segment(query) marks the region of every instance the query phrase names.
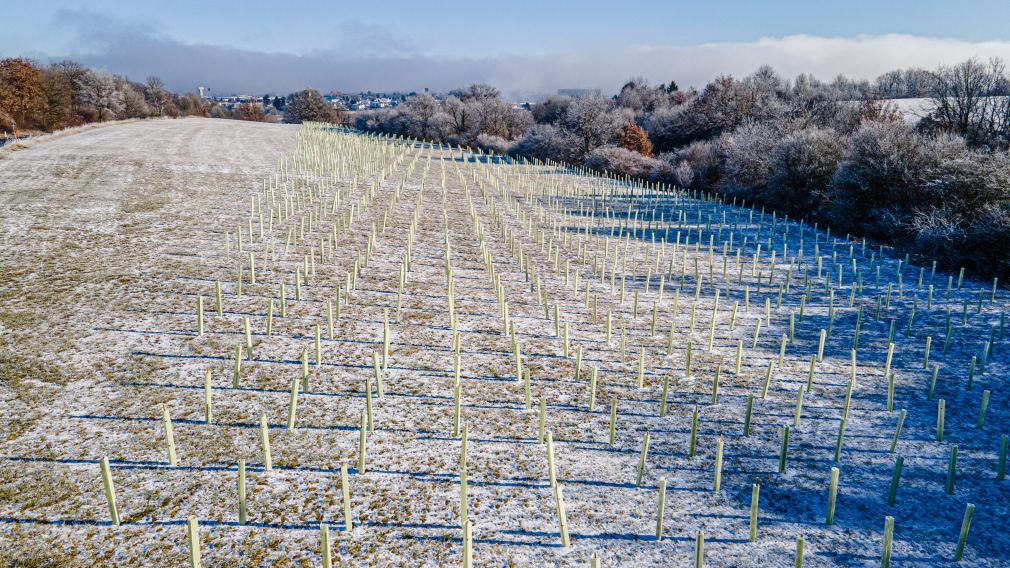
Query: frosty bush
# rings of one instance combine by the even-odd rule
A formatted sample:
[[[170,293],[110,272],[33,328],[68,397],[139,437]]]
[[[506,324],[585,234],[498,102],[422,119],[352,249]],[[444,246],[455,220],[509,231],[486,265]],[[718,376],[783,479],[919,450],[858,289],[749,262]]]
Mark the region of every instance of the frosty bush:
[[[845,150],[845,139],[832,129],[811,128],[791,133],[777,143],[771,151],[770,162],[772,173],[767,185],[757,196],[763,202],[772,203],[792,214],[801,216],[805,215],[822,203],[830,183]]]
[[[507,154],[510,148],[510,144],[509,141],[502,137],[489,134],[482,134],[477,135],[476,143],[478,147],[489,150],[497,154]]]
[[[724,158],[718,189],[732,193],[749,193],[762,191],[772,176],[772,151],[782,136],[781,126],[768,124],[749,124],[729,134],[723,134],[721,148]]]
[[[925,173],[922,182],[922,190],[929,200],[929,205],[917,209],[907,221],[914,236],[911,246],[913,251],[951,267],[963,266],[982,272],[992,272],[1004,275],[1010,273],[1006,262],[1010,257],[1010,156],[1006,152],[989,154],[963,152],[955,154],[957,144],[942,140],[932,146],[942,155]]]
[[[550,124],[541,124],[532,127],[521,139],[514,143],[510,151],[512,154],[526,156],[544,160],[550,160],[574,163],[578,161],[577,151],[578,143],[573,134],[566,130]]]
[[[880,238],[898,238],[902,228],[896,221],[914,202],[916,183],[925,164],[925,152],[922,138],[907,125],[888,122],[870,122],[863,125],[853,134],[833,181],[828,212],[830,219],[845,231],[861,233]]]
[[[697,189],[707,189],[714,186],[718,181],[721,174],[721,167],[723,156],[720,149],[721,145],[718,141],[696,141],[673,154],[674,171],[676,175],[675,181],[682,186]]]
[[[585,159],[585,166],[594,170],[611,172],[623,176],[628,176],[650,180],[667,179],[673,170],[668,163],[661,161],[621,147],[607,146],[609,147],[598,148],[589,153]]]

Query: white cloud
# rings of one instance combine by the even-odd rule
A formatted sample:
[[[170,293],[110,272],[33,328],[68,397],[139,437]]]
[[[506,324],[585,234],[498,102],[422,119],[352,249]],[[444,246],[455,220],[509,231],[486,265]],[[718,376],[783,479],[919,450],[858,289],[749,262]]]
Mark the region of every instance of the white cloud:
[[[110,24],[107,17],[89,12],[73,12],[73,18],[63,17],[63,23],[77,25],[77,52],[61,54],[135,78],[157,73],[175,90],[193,90],[197,84],[210,86],[215,92],[284,93],[311,86],[324,91],[451,89],[476,81],[487,81],[518,98],[568,87],[598,87],[614,93],[627,78],[641,75],[655,82],[675,80],[679,85],[700,87],[719,74],[745,75],[767,62],[786,78],[805,71],[825,80],[840,74],[855,78],[874,78],[885,71],[906,66],[930,69],[976,56],[1010,58],[1010,41],[974,42],[903,35],[836,37],[797,35],[737,43],[715,43],[683,46],[651,45],[594,51],[586,50],[540,55],[506,55],[476,58],[414,54],[413,43],[379,27],[346,23],[338,27],[342,48],[299,54],[257,51],[219,45],[182,43],[153,29]]]
[[[559,85],[602,87],[605,91],[615,91],[628,77],[641,75],[656,82],[675,80],[682,86],[693,85],[700,87],[719,74],[746,75],[763,64],[769,64],[786,78],[805,72],[827,80],[841,73],[853,78],[872,79],[889,70],[908,67],[934,68],[942,64],[951,64],[973,57],[997,57],[1010,60],[1010,42],[970,42],[902,35],[866,36],[850,38],[796,35],[780,38],[767,38],[745,43],[717,43],[687,46],[641,46],[610,52],[563,54],[556,57],[500,62],[497,78],[505,89],[552,90]]]

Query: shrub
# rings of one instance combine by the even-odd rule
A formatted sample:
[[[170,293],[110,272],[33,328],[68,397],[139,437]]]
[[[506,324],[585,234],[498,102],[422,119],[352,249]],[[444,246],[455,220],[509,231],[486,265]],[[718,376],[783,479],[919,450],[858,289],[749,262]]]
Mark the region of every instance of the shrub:
[[[489,150],[497,154],[505,155],[509,152],[510,146],[509,141],[502,137],[483,133],[477,136],[476,141],[477,146],[485,150]]]
[[[741,193],[749,195],[762,191],[772,177],[772,151],[783,134],[781,126],[773,124],[748,124],[722,137],[721,150],[724,156],[722,171],[717,189],[730,193]]]
[[[652,113],[645,116],[643,125],[650,138],[654,151],[662,152],[671,151],[683,144],[690,141],[686,133],[687,125],[687,104],[678,106],[661,108]]]
[[[553,125],[543,124],[531,127],[524,136],[512,145],[510,153],[538,159],[572,163],[578,163],[578,143],[573,134],[566,130]]]
[[[675,180],[680,186],[707,191],[718,183],[720,175],[720,168],[723,161],[723,156],[720,149],[720,142],[709,140],[707,141],[697,141],[676,152],[671,162],[674,166]]]
[[[668,163],[661,161],[621,147],[610,146],[595,149],[585,157],[585,166],[591,169],[613,173],[622,176],[626,176],[653,181],[667,179],[672,173],[672,169]]]
[[[925,163],[923,139],[907,125],[889,122],[869,122],[862,125],[852,136],[832,183],[828,214],[832,221],[845,231],[866,234],[872,237],[894,239],[902,236],[902,227],[895,221],[908,214],[915,202],[917,183]]]
[[[952,268],[963,266],[982,273],[997,273],[1005,275],[1010,271],[1007,262],[1010,258],[1010,209],[1007,202],[1010,197],[1010,156],[1005,152],[996,153],[958,152],[964,145],[941,138],[929,145],[937,155],[921,181],[924,194],[929,195],[928,203],[918,207],[908,221],[914,235],[911,245],[912,251]]]
[[[795,215],[803,216],[814,211],[824,200],[832,179],[845,150],[845,139],[832,129],[809,128],[790,133],[775,145],[770,156],[772,174],[766,188],[756,196],[760,200]]]

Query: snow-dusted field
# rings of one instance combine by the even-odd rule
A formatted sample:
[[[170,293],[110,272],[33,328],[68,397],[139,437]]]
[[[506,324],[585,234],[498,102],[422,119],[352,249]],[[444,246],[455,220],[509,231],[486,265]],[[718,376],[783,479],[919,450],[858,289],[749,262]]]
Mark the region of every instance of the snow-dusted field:
[[[896,566],[952,564],[967,503],[975,504],[963,565],[1007,566],[1010,482],[996,480],[1001,437],[1009,432],[1003,316],[1008,291],[952,275],[918,267],[868,246],[745,209],[541,166],[507,164],[481,156],[307,128],[191,118],[103,127],[0,154],[0,394],[0,561],[29,557],[59,565],[188,565],[187,518],[197,517],[203,566],[319,566],[321,522],[329,525],[335,565],[462,565],[460,436],[454,435],[455,355],[445,257],[448,240],[458,342],[461,422],[467,425],[467,506],[474,566],[586,565],[594,553],[603,565],[694,565],[698,532],[702,531],[705,566],[793,566],[800,536],[807,566],[880,565],[886,515],[894,518],[892,563]],[[571,543],[563,547],[545,444],[538,442],[542,399]],[[113,527],[98,464],[108,456],[122,524]],[[380,399],[372,356],[383,351],[384,310],[389,311],[389,358]],[[503,319],[504,304],[529,378],[530,410]],[[359,471],[359,423],[367,408],[366,382],[372,393],[365,472]],[[247,522],[239,524],[238,460],[246,462]],[[352,532],[346,533],[340,466],[348,465]],[[834,524],[826,524],[831,468],[840,470]],[[264,471],[260,415],[268,421],[273,471]],[[177,465],[170,465],[162,409],[171,414]],[[755,542],[749,542],[753,484],[761,485]],[[893,321],[893,410],[884,371]],[[887,504],[895,458],[905,460],[893,507]],[[301,384],[303,350],[308,356],[307,388],[299,388],[291,425],[291,386]],[[662,540],[656,538],[660,479],[666,480]],[[953,445],[958,447],[952,495],[945,490]],[[837,460],[839,429],[849,385],[853,391]],[[212,421],[205,417],[205,372],[211,379]],[[938,400],[945,404],[943,441],[937,441]],[[719,491],[715,490],[718,439],[724,446]],[[784,424],[790,427],[783,473],[779,471]],[[204,334],[198,335],[197,302],[204,297]],[[831,329],[808,383],[822,331]],[[409,249],[411,263],[399,297],[400,272]],[[749,435],[743,435],[748,396],[753,396]],[[977,427],[984,392],[991,392],[983,425]],[[349,294],[345,286],[357,260],[360,271]],[[613,400],[617,402],[614,442],[609,442]],[[852,350],[857,321],[860,329],[853,377]],[[329,330],[328,301],[340,313]],[[581,375],[575,372],[578,345],[583,347]],[[901,410],[907,416],[891,452]],[[242,358],[235,385],[235,348]]]

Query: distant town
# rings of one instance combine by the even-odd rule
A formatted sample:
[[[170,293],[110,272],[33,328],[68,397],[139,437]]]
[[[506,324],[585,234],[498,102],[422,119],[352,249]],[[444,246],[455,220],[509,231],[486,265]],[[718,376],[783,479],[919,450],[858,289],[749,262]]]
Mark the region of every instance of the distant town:
[[[412,92],[374,93],[370,91],[358,93],[343,93],[335,91],[322,95],[326,101],[335,108],[348,111],[357,111],[374,109],[391,108],[395,107],[407,98],[418,93]],[[216,95],[210,88],[203,86],[198,86],[197,91],[200,98],[220,104],[229,110],[234,110],[238,105],[248,103],[262,107],[264,111],[268,113],[272,110],[278,112],[283,111],[285,95],[267,94],[260,96],[243,94],[239,95]]]
[[[417,91],[403,92],[377,93],[370,91],[354,93],[346,93],[332,91],[322,96],[335,109],[352,112],[390,108],[394,108],[411,96],[416,96]],[[268,117],[272,114],[280,115],[284,110],[285,95],[265,94],[261,96],[243,94],[239,95],[215,95],[210,88],[198,85],[197,90],[199,98],[218,104],[233,112],[239,104],[250,104],[260,107]],[[565,88],[557,90],[556,95],[578,98],[601,96],[601,88]],[[431,94],[438,101],[444,100],[449,94],[432,92],[425,88],[423,92]],[[515,107],[529,108],[533,101],[526,101],[512,104]]]

